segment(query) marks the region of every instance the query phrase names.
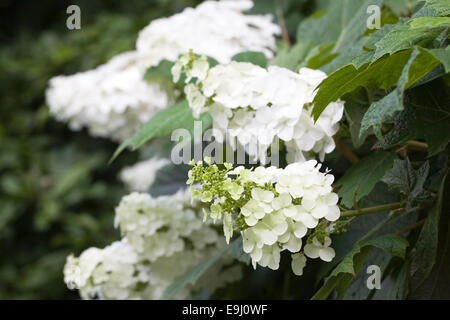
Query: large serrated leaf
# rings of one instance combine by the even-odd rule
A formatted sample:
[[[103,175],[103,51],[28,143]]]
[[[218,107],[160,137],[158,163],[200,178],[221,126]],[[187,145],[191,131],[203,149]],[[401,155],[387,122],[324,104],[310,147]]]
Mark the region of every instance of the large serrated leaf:
[[[415,13],[413,17],[433,16],[437,17],[442,16],[446,16],[450,15],[450,0],[425,0],[426,2],[422,8],[417,12]]]
[[[354,43],[367,29],[366,23],[368,16],[367,11],[367,7],[371,5],[376,5],[381,6],[382,0],[362,0],[358,1],[350,0],[333,0],[325,12],[321,14],[317,14],[304,20],[299,26],[297,32],[297,40],[302,41],[311,42],[317,45],[320,44],[334,42],[332,52],[339,52],[344,51]]]
[[[412,166],[408,157],[406,160],[402,160],[396,159],[392,168],[383,178],[382,181],[388,185],[390,189],[398,191],[403,194],[406,198],[407,205],[406,208],[411,208],[416,206],[427,197],[428,193],[424,190],[424,185],[429,173],[429,163],[426,162],[416,170]]]
[[[425,49],[426,50],[444,65],[445,71],[446,73],[450,72],[450,46],[445,47],[447,48],[427,49],[429,50]]]
[[[341,186],[338,192],[339,196],[342,197],[341,203],[349,208],[353,206],[354,201],[357,202],[371,191],[374,187],[376,183],[380,181],[387,171],[391,169],[396,157],[395,153],[386,152],[382,152],[362,159],[361,161],[354,165],[336,182],[336,186]]]
[[[392,54],[402,50],[410,48],[417,44],[425,47],[430,44],[435,39],[448,29],[450,25],[450,18],[439,16],[429,15],[431,16],[425,16],[418,14],[418,16],[405,22],[398,24],[381,39],[375,43],[376,51],[371,61],[375,61],[387,54]]]
[[[355,276],[360,270],[363,264],[365,259],[373,247],[376,247],[386,251],[392,255],[404,259],[406,253],[406,249],[409,245],[407,241],[401,237],[390,234],[388,235],[384,235],[378,238],[359,242],[355,244],[352,250],[344,258],[338,266],[334,269],[326,280],[324,284],[316,293],[312,298],[314,300],[322,300],[327,298],[335,288],[338,290],[338,298],[343,298],[346,290]]]
[[[381,130],[382,123],[387,119],[395,114],[395,112],[403,110],[403,92],[409,87],[425,76],[439,65],[440,61],[436,59],[425,49],[419,47],[414,49],[408,61],[404,67],[395,89],[385,97],[372,104],[367,111],[361,123],[360,136],[361,136],[372,126],[375,134],[380,141],[384,141]]]
[[[401,144],[409,140],[418,139],[423,139],[428,145],[428,156],[430,157],[443,151],[450,141],[450,89],[441,78],[413,89],[406,91],[404,101],[405,109],[393,118],[394,128],[384,135],[384,140],[383,147],[388,147]]]
[[[372,89],[378,88],[388,90],[396,83],[402,72],[404,66],[408,61],[411,51],[407,50],[381,59],[372,64],[366,64],[358,69],[352,65],[348,65],[340,69],[333,73],[321,83],[313,102],[314,106],[312,114],[316,120],[328,104],[337,100],[345,94],[353,91],[360,86]]]
[[[185,100],[161,111],[154,116],[145,124],[131,137],[122,143],[115,152],[111,160],[113,160],[124,150],[129,146],[134,151],[140,147],[145,143],[155,137],[165,136],[170,134],[177,129],[188,129],[192,134],[195,120],[192,115],[192,111],[189,106],[188,102]],[[202,121],[202,126],[203,130],[207,129],[211,124],[212,120],[209,114],[203,113],[198,120]]]

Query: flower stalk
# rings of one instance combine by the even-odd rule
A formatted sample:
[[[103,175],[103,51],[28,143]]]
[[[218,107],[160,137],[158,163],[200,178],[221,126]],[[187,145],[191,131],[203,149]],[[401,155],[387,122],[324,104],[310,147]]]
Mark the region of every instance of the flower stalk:
[[[404,202],[395,202],[397,203],[393,203],[382,205],[365,208],[356,209],[352,210],[348,210],[341,212],[341,217],[347,217],[360,216],[364,215],[378,212],[382,211],[393,210],[401,208],[404,206]]]

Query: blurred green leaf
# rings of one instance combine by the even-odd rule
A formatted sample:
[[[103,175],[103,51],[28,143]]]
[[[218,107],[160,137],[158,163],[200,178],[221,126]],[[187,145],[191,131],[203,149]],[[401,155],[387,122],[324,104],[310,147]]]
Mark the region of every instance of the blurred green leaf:
[[[247,52],[242,52],[235,55],[231,58],[232,61],[243,62],[248,62],[261,67],[265,68],[267,65],[267,59],[264,53],[260,52],[252,51],[245,51]]]
[[[447,271],[447,267],[450,262],[450,214],[449,216],[450,208],[448,200],[450,196],[450,181],[448,171],[442,181],[437,200],[437,202],[427,218],[426,222],[419,237],[417,248],[417,255],[414,257],[411,275],[409,299],[450,299],[450,292],[448,289],[450,285],[450,275]]]
[[[449,171],[448,170],[443,179],[437,196],[437,200],[427,217],[423,226],[416,245],[417,257],[419,264],[423,271],[423,277],[428,278],[432,269],[435,264],[438,247],[440,219],[444,211],[444,198],[448,192],[447,188],[449,184],[448,180],[450,179]]]

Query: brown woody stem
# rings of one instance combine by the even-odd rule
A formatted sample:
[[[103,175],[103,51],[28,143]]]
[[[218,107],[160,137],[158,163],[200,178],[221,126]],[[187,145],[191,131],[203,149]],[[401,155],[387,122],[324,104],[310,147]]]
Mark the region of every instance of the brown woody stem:
[[[348,160],[353,164],[355,164],[359,162],[360,161],[359,157],[355,154],[344,144],[338,139],[334,139],[337,150]]]

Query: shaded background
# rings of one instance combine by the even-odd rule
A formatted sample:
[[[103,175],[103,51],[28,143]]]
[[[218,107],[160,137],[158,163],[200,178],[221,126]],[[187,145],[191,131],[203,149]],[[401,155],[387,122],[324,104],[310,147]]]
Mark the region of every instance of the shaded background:
[[[0,299],[57,299],[78,298],[77,292],[68,290],[63,281],[62,269],[67,255],[72,252],[77,255],[86,248],[93,246],[103,247],[119,238],[119,232],[113,228],[114,208],[126,191],[117,176],[122,167],[134,163],[137,159],[136,153],[126,153],[108,167],[107,162],[117,145],[107,140],[89,136],[86,131],[72,132],[63,124],[53,120],[45,103],[45,89],[50,78],[60,74],[69,74],[93,68],[121,52],[133,49],[139,31],[155,18],[170,15],[201,2],[192,0],[62,1],[9,1],[0,1],[0,291]],[[302,17],[319,9],[327,1],[301,0],[257,0],[251,13],[276,13],[276,4],[283,13],[290,35],[294,38],[296,26]],[[263,296],[268,283],[284,285],[294,280],[260,269],[259,273],[264,282],[251,284],[253,292],[244,293],[252,297]],[[81,7],[81,30],[67,30],[66,25],[66,9],[72,3]],[[235,298],[244,297],[237,284],[225,294]],[[285,294],[290,288],[284,288],[279,295]],[[309,287],[304,284],[305,293]]]

